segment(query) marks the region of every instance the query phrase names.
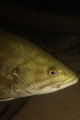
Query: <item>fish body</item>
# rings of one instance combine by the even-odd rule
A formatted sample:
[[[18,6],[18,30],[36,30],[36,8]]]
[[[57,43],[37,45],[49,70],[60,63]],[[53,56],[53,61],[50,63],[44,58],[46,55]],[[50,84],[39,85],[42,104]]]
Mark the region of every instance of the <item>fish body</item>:
[[[15,99],[21,97],[31,96],[33,95],[50,93],[67,87],[78,82],[78,79],[75,73],[62,63],[56,59],[52,56],[47,53],[37,46],[30,42],[25,39],[11,33],[1,30],[0,31],[0,101],[6,100],[10,100]]]

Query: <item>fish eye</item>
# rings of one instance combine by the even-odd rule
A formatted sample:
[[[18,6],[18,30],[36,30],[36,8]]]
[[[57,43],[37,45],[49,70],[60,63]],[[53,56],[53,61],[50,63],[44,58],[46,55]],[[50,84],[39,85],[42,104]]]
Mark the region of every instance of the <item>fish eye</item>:
[[[54,69],[50,69],[48,72],[49,75],[51,76],[55,76],[57,73],[58,72]]]

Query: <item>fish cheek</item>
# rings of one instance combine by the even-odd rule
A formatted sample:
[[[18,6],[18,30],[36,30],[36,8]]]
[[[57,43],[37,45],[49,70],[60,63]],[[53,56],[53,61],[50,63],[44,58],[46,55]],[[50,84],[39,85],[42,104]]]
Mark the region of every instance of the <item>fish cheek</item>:
[[[44,66],[40,65],[37,65],[35,68],[34,73],[34,77],[36,81],[40,81],[46,78],[47,76],[47,67],[43,65]]]

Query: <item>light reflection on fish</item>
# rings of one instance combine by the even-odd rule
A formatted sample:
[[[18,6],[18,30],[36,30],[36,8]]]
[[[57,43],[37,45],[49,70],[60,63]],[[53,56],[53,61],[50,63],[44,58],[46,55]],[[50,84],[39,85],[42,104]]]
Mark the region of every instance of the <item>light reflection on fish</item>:
[[[62,63],[44,51],[35,45],[25,39],[18,36],[2,30],[0,30],[0,101],[16,99],[16,98],[30,96],[40,94],[50,93],[65,88],[78,82],[78,78],[75,73]]]

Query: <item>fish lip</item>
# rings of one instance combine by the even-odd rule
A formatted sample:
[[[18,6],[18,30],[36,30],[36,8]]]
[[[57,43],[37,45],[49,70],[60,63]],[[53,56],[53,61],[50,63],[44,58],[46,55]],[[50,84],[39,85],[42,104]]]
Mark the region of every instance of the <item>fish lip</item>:
[[[52,86],[54,87],[50,86],[53,88],[60,88],[61,86],[69,84],[68,86],[72,85],[78,82],[78,78],[75,74],[75,76],[72,80],[72,74],[70,78],[69,79],[68,81],[68,79],[65,81],[59,83],[54,86],[56,87]]]
[[[78,82],[78,77],[75,75],[73,78],[72,75],[69,79],[71,80],[67,80],[64,82],[62,83],[68,83],[74,81],[74,82]]]
[[[69,80],[69,81],[64,82],[59,86],[66,85],[68,84],[68,86],[75,84],[78,82],[78,77],[76,75],[74,78]]]

